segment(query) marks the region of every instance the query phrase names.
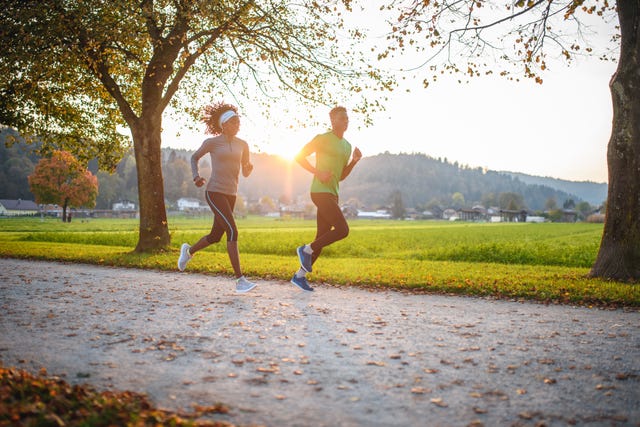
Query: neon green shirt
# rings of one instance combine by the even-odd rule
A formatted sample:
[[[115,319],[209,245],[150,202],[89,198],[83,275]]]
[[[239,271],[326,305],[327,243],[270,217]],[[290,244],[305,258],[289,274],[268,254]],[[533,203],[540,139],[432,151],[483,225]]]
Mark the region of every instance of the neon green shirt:
[[[342,173],[348,162],[351,155],[351,145],[345,138],[339,139],[333,132],[329,132],[315,136],[307,145],[316,155],[316,169],[322,171],[331,171],[333,175],[331,180],[327,183],[323,183],[314,176],[311,186],[311,192],[330,193],[338,196],[339,184]]]

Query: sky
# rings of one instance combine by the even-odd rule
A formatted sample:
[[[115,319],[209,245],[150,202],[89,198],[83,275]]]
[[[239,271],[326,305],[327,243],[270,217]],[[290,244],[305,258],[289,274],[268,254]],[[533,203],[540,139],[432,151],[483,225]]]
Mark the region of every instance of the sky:
[[[542,74],[543,85],[524,78],[517,82],[494,76],[477,77],[466,83],[458,83],[456,78],[440,78],[426,89],[417,81],[410,91],[396,91],[385,105],[386,111],[374,114],[372,126],[365,126],[362,117],[350,113],[350,125],[344,137],[354,146],[359,148],[365,157],[383,153],[420,153],[469,166],[577,181],[607,182],[606,150],[611,132],[612,106],[608,83],[617,65],[594,58],[580,58],[568,66],[565,62],[549,63],[549,69]],[[285,123],[275,126],[255,112],[243,112],[239,136],[248,142],[253,152],[263,152],[292,158],[305,143],[329,128],[328,108],[319,107],[310,111],[301,106],[300,117],[314,117],[324,125],[295,129]],[[181,124],[164,120],[163,147],[196,150],[207,136],[203,130],[199,132],[185,130]],[[340,103],[349,109],[349,100]]]

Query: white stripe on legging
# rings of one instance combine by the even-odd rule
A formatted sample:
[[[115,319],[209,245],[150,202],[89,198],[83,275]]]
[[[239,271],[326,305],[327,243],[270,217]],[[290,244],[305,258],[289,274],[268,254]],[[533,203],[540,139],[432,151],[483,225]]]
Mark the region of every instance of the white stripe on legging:
[[[233,229],[230,222],[227,219],[222,213],[219,208],[218,209],[209,195],[211,193],[207,191],[206,194],[207,200],[210,206],[214,208],[223,219],[226,223],[231,234],[231,236],[226,240],[230,240],[233,241],[234,234]]]

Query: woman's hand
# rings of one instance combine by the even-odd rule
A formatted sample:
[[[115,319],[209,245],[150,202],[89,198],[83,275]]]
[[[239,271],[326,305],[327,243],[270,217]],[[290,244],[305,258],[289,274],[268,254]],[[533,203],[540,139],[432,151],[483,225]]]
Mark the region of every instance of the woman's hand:
[[[197,177],[194,181],[196,187],[201,187],[205,184],[206,180],[205,179],[201,177]]]
[[[244,177],[248,177],[251,173],[253,171],[253,167],[252,163],[248,162],[242,164],[242,169],[243,175]]]

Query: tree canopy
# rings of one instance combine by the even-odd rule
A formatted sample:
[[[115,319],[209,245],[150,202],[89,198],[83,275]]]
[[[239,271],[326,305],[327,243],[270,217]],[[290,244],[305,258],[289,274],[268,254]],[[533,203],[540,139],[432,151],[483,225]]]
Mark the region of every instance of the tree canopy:
[[[595,277],[636,281],[640,280],[640,203],[640,130],[637,125],[640,120],[640,39],[640,2],[624,0],[615,2],[604,0],[520,0],[504,3],[492,0],[443,0],[435,1],[391,0],[381,8],[399,13],[390,23],[389,44],[379,50],[379,58],[402,55],[416,50],[423,57],[416,69],[424,73],[424,87],[445,73],[465,75],[469,78],[493,73],[512,78],[512,71],[542,83],[542,73],[547,69],[548,59],[559,55],[569,61],[579,54],[597,54],[603,59],[613,59],[612,53],[597,52],[585,37],[598,22],[619,23],[609,34],[615,48],[612,52],[619,53],[618,67],[610,83],[614,111],[612,131],[608,147],[609,189],[605,226],[598,256],[590,274]],[[526,112],[528,117],[534,117],[535,112]]]
[[[490,0],[456,0],[428,1],[393,0],[384,3],[381,9],[395,12],[389,23],[391,28],[387,38],[388,44],[379,48],[378,53],[379,58],[406,56],[419,59],[411,66],[422,75],[424,87],[438,80],[439,74],[459,74],[461,80],[493,74],[517,81],[522,77],[530,78],[541,84],[549,63],[558,60],[569,62],[580,56],[594,55],[603,60],[616,61],[619,52],[620,36],[615,3],[607,0],[520,0],[509,2]],[[608,32],[608,43],[595,43],[595,37],[604,30]]]
[[[351,8],[350,0],[321,0],[299,3],[283,1],[238,0],[226,2],[163,0],[64,1],[60,0],[8,0],[0,11],[0,41],[5,48],[0,54],[0,124],[17,128],[23,134],[40,136],[45,150],[64,148],[83,158],[99,157],[101,169],[111,170],[131,140],[135,151],[138,177],[141,227],[137,251],[164,249],[170,242],[164,203],[160,150],[163,114],[168,107],[197,117],[203,105],[219,98],[258,103],[266,111],[293,108],[284,99],[284,94],[294,94],[299,102],[334,104],[347,92],[353,110],[366,112],[381,105],[370,96],[363,96],[367,89],[384,91],[392,86],[352,44],[364,35],[343,25],[343,14]],[[130,140],[120,131],[126,127],[132,132]]]

